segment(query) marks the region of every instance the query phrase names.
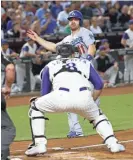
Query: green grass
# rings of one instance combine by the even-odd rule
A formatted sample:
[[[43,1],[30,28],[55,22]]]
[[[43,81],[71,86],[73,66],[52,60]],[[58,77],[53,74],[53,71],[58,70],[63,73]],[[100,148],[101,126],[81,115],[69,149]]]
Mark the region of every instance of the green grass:
[[[103,111],[109,119],[111,122],[115,131],[120,130],[124,130],[128,129],[133,128],[133,94],[125,94],[127,95],[113,96],[107,96],[101,97],[101,107]],[[17,140],[26,140],[31,139],[29,124],[28,113],[28,106],[16,106],[12,108],[8,108],[9,113],[12,119],[15,124],[17,131],[16,141]],[[67,115],[68,114],[65,113],[61,114],[46,114],[46,115],[50,120],[46,122],[46,134],[47,138],[53,138],[66,137],[67,134],[69,130],[68,125],[67,119]],[[92,129],[92,125],[90,125],[86,119],[85,122],[81,116],[80,119],[80,123],[83,129],[85,135],[89,135],[97,133],[95,132],[96,131]]]

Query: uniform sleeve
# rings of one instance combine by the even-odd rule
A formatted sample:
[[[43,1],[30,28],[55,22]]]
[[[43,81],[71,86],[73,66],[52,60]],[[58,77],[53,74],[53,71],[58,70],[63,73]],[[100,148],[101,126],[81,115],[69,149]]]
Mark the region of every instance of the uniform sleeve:
[[[97,90],[101,90],[103,87],[103,82],[101,78],[97,72],[93,67],[94,66],[90,65],[90,74],[89,81],[94,85],[94,89]]]
[[[50,80],[49,69],[47,65],[43,70],[42,75],[41,89],[41,94],[42,96],[47,94],[51,92],[52,86],[52,84]]]
[[[130,38],[129,37],[127,33],[125,32],[123,35],[122,39],[126,40]]]
[[[87,47],[92,44],[94,44],[95,40],[93,33],[91,31],[87,30],[88,31],[84,32],[83,41],[84,39],[85,44]]]

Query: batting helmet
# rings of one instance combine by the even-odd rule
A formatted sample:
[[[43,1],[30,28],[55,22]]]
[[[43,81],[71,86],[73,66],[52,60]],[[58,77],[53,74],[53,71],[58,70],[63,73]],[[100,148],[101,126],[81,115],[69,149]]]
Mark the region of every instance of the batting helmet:
[[[82,26],[83,22],[83,16],[81,12],[77,10],[74,10],[70,12],[68,16],[68,20],[70,20],[72,18],[78,18],[80,21],[80,26]]]

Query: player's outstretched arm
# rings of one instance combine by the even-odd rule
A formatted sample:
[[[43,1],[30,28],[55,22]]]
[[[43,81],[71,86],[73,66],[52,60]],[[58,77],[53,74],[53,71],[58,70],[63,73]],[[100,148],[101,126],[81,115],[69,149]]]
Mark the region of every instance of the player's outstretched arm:
[[[54,52],[56,51],[56,44],[52,42],[47,41],[38,36],[35,32],[30,29],[27,31],[27,36],[33,40],[37,42],[42,46],[48,50]]]
[[[94,58],[96,50],[95,44],[90,44],[92,45],[89,45],[87,58],[90,62],[93,58]]]

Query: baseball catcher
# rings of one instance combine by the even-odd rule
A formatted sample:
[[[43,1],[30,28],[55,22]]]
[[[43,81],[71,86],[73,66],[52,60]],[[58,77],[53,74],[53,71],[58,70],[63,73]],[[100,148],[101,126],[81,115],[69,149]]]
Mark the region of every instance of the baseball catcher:
[[[45,120],[44,115],[47,111],[49,113],[53,113],[70,112],[75,113],[85,118],[91,123],[92,123],[97,132],[103,139],[107,147],[112,153],[124,151],[125,147],[119,143],[115,136],[113,131],[112,126],[107,117],[101,112],[99,112],[99,108],[96,104],[95,101],[100,95],[103,87],[103,83],[100,77],[94,68],[89,61],[85,59],[73,58],[74,56],[73,52],[73,48],[71,48],[69,44],[64,44],[57,49],[57,50],[61,57],[65,55],[65,58],[61,58],[57,60],[52,61],[45,66],[41,73],[42,84],[41,85],[41,97],[38,98],[31,101],[30,104],[29,116],[31,120],[31,127],[35,144],[24,153],[28,156],[34,156],[40,154],[47,153],[47,140],[45,134],[46,129],[45,128]],[[94,88],[93,94],[92,94],[90,82],[93,84]]]

